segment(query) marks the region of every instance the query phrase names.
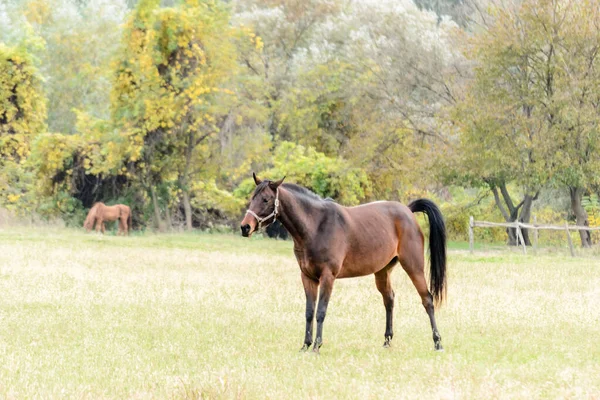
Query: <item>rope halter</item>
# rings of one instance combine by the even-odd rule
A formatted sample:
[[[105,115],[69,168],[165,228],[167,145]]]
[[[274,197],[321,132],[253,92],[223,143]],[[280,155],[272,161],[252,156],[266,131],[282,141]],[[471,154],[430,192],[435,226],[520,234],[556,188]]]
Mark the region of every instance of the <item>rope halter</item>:
[[[273,217],[273,221],[271,223],[275,221],[277,219],[279,203],[279,188],[276,189],[276,194],[274,204],[274,209],[272,213],[267,216],[262,218],[257,215],[256,213],[249,209],[245,213],[251,215],[257,220],[258,224],[256,231],[260,230],[263,222]]]

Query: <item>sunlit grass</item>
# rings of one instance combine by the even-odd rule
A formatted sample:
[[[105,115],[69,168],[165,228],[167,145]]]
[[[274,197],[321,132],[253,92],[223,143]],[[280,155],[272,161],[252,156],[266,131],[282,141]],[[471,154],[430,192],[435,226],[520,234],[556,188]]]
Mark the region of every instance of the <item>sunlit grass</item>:
[[[396,297],[394,342],[391,350],[382,349],[385,314],[373,277],[337,281],[325,325],[325,342],[320,356],[298,353],[303,340],[304,296],[290,242],[207,234],[116,237],[53,229],[0,229],[0,397],[5,398],[361,398],[600,398],[600,310],[600,260],[559,255],[533,257],[511,252],[470,254],[462,249],[450,252],[448,301],[436,315],[446,351],[434,353],[428,319],[406,274],[399,267],[393,274]]]

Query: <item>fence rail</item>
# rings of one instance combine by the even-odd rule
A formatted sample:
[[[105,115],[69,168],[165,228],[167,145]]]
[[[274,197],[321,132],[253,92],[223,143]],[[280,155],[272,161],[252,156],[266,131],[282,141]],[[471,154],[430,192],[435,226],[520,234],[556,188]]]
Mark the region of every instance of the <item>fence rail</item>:
[[[517,221],[513,222],[502,222],[502,223],[483,221],[475,221],[472,216],[470,216],[469,223],[469,238],[470,252],[473,253],[474,249],[474,237],[473,228],[478,227],[486,227],[490,228],[499,227],[512,228],[516,230],[518,242],[520,242],[524,253],[527,254],[527,250],[524,241],[522,233],[522,229],[532,230],[534,233],[534,241],[533,246],[534,250],[537,250],[538,244],[538,230],[554,230],[565,231],[570,250],[571,256],[575,257],[575,252],[570,233],[570,231],[600,231],[600,227],[595,227],[572,225],[565,224],[564,226],[541,224],[534,223],[532,224],[528,224]]]

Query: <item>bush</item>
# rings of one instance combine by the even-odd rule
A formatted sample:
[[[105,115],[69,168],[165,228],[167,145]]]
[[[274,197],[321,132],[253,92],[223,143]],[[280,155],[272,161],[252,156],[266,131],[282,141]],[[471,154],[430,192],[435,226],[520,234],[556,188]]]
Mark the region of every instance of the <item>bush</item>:
[[[475,220],[484,220],[494,222],[504,222],[503,218],[492,199],[485,194],[474,190],[467,190],[457,187],[452,187],[450,191],[453,199],[449,202],[444,202],[439,206],[445,219],[449,240],[456,241],[469,241],[469,219],[472,215]],[[507,234],[505,229],[499,228],[478,228],[474,230],[474,241],[479,242],[492,243],[507,242]]]
[[[262,179],[278,180],[285,176],[286,180],[306,187],[323,197],[330,197],[342,204],[350,206],[358,204],[366,199],[371,191],[370,183],[366,174],[362,169],[351,166],[349,162],[341,158],[328,157],[324,154],[316,151],[311,147],[306,147],[289,142],[282,142],[276,149],[273,158],[273,165],[270,169],[256,173]],[[239,199],[247,200],[255,185],[253,180],[250,176],[242,182],[234,192],[234,196]]]

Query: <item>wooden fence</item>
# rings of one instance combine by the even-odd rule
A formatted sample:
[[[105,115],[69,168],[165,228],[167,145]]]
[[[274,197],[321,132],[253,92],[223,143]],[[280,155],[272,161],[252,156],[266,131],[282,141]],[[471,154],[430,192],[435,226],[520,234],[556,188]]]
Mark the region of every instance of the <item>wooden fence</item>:
[[[469,223],[469,236],[470,252],[473,253],[474,249],[474,239],[473,228],[478,227],[493,227],[515,228],[518,240],[522,244],[523,253],[527,254],[527,250],[524,241],[522,233],[522,229],[528,229],[533,231],[534,235],[533,247],[534,251],[537,250],[538,244],[538,230],[563,230],[566,232],[566,236],[570,251],[571,256],[575,257],[575,252],[573,243],[570,235],[570,231],[578,231],[582,230],[587,231],[593,231],[600,230],[600,227],[594,227],[571,225],[569,226],[566,221],[564,226],[538,224],[534,222],[533,224],[526,224],[519,221],[499,223],[483,221],[474,221],[473,216],[470,216]]]

